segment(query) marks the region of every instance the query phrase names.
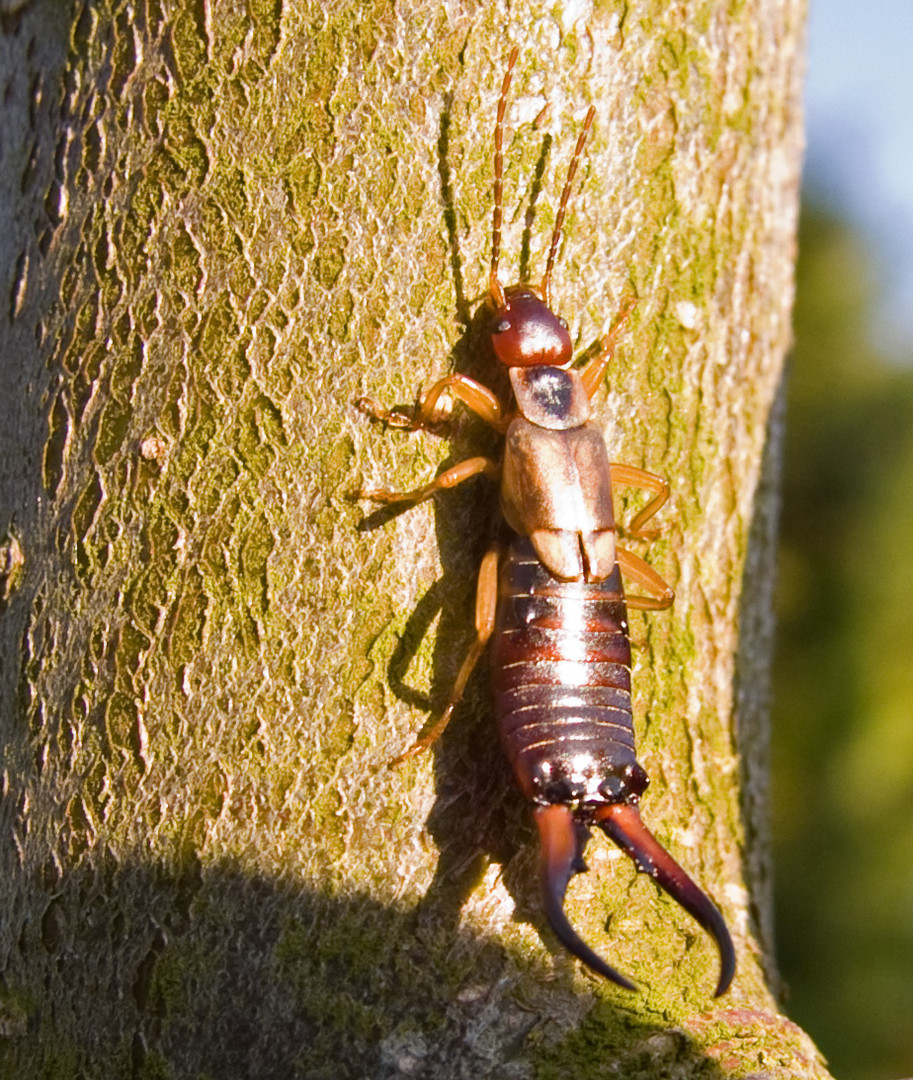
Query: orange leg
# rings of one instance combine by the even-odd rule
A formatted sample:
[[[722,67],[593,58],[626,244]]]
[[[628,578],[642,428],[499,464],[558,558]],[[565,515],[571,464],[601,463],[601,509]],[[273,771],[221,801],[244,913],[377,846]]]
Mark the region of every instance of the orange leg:
[[[616,550],[618,564],[626,578],[651,595],[626,595],[625,599],[629,607],[642,610],[663,610],[672,605],[674,598],[674,591],[657,572],[642,559],[626,549],[618,546]]]
[[[599,348],[595,356],[579,372],[588,397],[592,399],[602,382],[606,368],[613,354],[617,339],[636,303],[636,299],[630,299],[623,309],[608,333],[600,340]]]
[[[505,431],[507,424],[499,399],[486,387],[465,375],[454,374],[442,378],[432,385],[421,397],[412,415],[396,410],[386,410],[369,398],[361,398],[357,403],[358,407],[369,416],[391,426],[411,430],[432,430],[450,417],[455,399],[461,402],[499,432]]]
[[[354,493],[352,498],[363,498],[387,505],[395,503],[407,503],[416,504],[430,497],[438,491],[452,488],[475,476],[483,474],[494,480],[500,478],[500,465],[484,457],[475,457],[463,461],[442,473],[426,485],[410,491],[396,492],[386,489],[364,489]]]
[[[623,530],[625,535],[642,539],[650,539],[656,536],[655,531],[642,529],[644,525],[668,500],[670,491],[668,483],[664,478],[634,466],[612,463],[610,467],[612,483],[639,488],[653,492],[653,496],[646,505]]]
[[[425,751],[440,737],[450,720],[454,710],[461,699],[469,679],[494,629],[498,587],[498,567],[502,550],[500,544],[492,544],[483,558],[478,578],[475,615],[476,637],[461,666],[447,704],[440,718],[422,728],[415,743],[407,750],[390,761],[389,767],[395,767],[404,761]]]

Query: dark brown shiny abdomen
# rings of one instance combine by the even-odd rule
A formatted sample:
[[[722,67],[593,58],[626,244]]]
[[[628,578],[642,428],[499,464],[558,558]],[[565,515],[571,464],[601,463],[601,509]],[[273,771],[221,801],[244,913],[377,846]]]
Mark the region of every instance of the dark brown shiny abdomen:
[[[635,801],[648,780],[635,759],[630,694],[630,652],[625,601],[618,566],[607,580],[598,583],[563,582],[553,578],[537,558],[529,539],[514,535],[501,568],[496,626],[491,647],[495,704],[502,742],[525,796],[538,803],[594,803]]]

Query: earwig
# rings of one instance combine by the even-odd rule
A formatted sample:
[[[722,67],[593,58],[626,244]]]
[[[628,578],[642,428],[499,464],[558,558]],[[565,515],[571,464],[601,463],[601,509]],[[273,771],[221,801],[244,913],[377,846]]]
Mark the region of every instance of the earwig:
[[[447,375],[429,387],[412,414],[385,410],[364,398],[358,405],[373,418],[414,430],[435,428],[458,400],[506,437],[502,460],[470,457],[415,491],[364,490],[359,495],[382,504],[413,504],[480,474],[499,482],[503,529],[483,557],[477,588],[476,637],[462,665],[445,710],[392,765],[428,749],[444,730],[486,645],[491,641],[495,710],[503,746],[523,795],[532,803],[541,843],[541,880],[544,912],[560,943],[592,969],[627,990],[636,988],[578,937],[563,909],[571,876],[586,869],[582,856],[593,825],[600,829],[714,938],[721,961],[716,996],[725,993],[735,973],[735,949],[720,911],[643,825],[638,806],[649,779],[635,757],[630,678],[631,658],[626,607],[660,611],[672,604],[674,592],[646,562],[616,542],[612,484],[642,488],[651,496],[624,531],[631,537],[648,538],[644,525],[667,502],[669,487],[664,479],[633,466],[609,462],[602,430],[590,419],[590,403],[603,378],[631,304],[625,308],[584,368],[571,370],[573,348],[566,322],[551,309],[550,282],[574,178],[596,110],[590,107],[574,151],[557,212],[542,284],[502,286],[499,275],[503,189],[503,125],[517,49],[512,49],[504,76],[495,124],[494,203],[488,303],[493,353],[508,372],[513,398],[506,408],[491,390],[462,374]],[[621,572],[641,591],[626,597]]]

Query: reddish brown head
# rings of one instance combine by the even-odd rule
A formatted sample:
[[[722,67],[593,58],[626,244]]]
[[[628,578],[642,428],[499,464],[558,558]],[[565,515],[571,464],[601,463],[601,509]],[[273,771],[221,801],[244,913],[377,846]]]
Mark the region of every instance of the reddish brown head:
[[[572,359],[573,347],[565,320],[555,314],[530,286],[518,285],[504,289],[504,304],[496,309],[492,329],[492,345],[499,361],[509,367],[522,367],[536,365],[565,366]]]

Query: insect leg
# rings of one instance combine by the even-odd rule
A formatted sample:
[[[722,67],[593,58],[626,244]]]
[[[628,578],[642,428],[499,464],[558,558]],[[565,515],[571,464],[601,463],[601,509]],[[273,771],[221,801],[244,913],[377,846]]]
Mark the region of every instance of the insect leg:
[[[625,599],[629,607],[644,610],[664,610],[672,604],[674,599],[674,591],[652,567],[637,555],[620,546],[616,546],[616,555],[619,566],[626,577],[651,595],[626,595]]]
[[[483,474],[494,480],[500,479],[500,464],[484,457],[474,457],[465,460],[442,473],[432,481],[414,490],[397,492],[386,489],[363,489],[354,493],[354,498],[363,498],[387,505],[395,503],[408,503],[415,504],[429,498],[438,491],[452,488],[475,476]]]
[[[448,419],[452,411],[453,399],[459,400],[491,426],[502,433],[506,428],[505,420],[499,400],[488,388],[465,375],[453,374],[442,378],[432,385],[421,397],[412,414],[397,410],[385,410],[370,398],[360,398],[357,403],[358,408],[372,418],[394,427],[410,430],[432,429]]]
[[[617,339],[637,301],[632,298],[627,302],[607,334],[600,340],[598,351],[579,372],[588,396],[591,400],[601,384],[606,368],[613,354]]]
[[[650,539],[656,534],[651,530],[644,530],[643,527],[668,500],[670,491],[668,482],[664,478],[634,466],[612,463],[610,468],[613,485],[624,485],[643,489],[655,493],[649,501],[623,530],[625,535],[642,539]]]
[[[470,676],[494,629],[498,588],[498,568],[502,550],[501,543],[494,543],[487,551],[481,563],[477,586],[475,623],[476,637],[461,666],[446,706],[440,718],[421,730],[415,743],[407,750],[390,761],[389,767],[394,767],[406,760],[426,750],[440,737],[450,720],[454,710],[461,699]]]

